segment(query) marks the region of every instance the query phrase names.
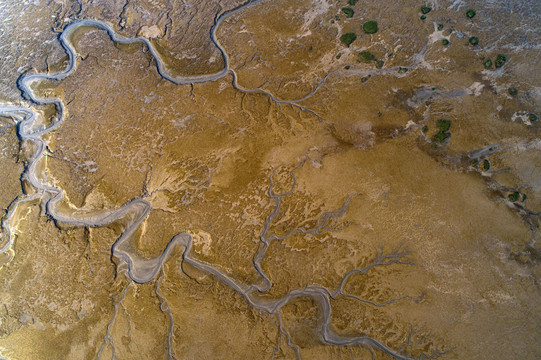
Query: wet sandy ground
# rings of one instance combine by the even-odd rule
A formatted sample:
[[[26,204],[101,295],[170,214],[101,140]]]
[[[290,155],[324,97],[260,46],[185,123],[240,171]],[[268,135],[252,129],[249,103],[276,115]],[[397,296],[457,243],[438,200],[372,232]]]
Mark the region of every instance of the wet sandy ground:
[[[539,358],[539,278],[541,274],[539,240],[541,146],[539,131],[540,78],[536,71],[541,36],[534,2],[502,3],[437,1],[422,21],[420,6],[377,2],[315,1],[277,1],[209,3],[65,2],[0,5],[5,18],[1,35],[10,46],[3,47],[0,140],[2,227],[0,335],[0,356],[9,359],[60,358],[324,358],[421,358],[434,355],[443,359]],[[366,35],[361,26],[368,20],[378,20],[378,32]],[[357,36],[348,48],[339,38],[350,31]],[[140,36],[141,40],[125,45],[110,38],[122,41]],[[473,19],[465,16],[468,9],[477,10]],[[505,55],[505,63],[496,65],[499,53]],[[473,35],[479,39],[478,46],[468,43]],[[355,11],[349,19],[345,6]]]

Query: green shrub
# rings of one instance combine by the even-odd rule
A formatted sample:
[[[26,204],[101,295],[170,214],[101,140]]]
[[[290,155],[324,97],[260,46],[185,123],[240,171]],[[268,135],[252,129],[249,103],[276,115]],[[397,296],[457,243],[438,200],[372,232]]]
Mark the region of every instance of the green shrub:
[[[373,34],[377,32],[378,30],[378,26],[377,21],[368,21],[363,24],[363,31],[368,34]]]
[[[433,139],[438,142],[443,142],[451,136],[451,134],[447,131],[449,130],[451,126],[451,122],[445,119],[441,119],[437,121],[436,126],[439,129],[438,133],[435,134]]]
[[[422,5],[420,9],[422,13],[423,14],[428,14],[432,9],[432,8],[425,5],[423,5],[423,7]]]
[[[348,7],[344,7],[346,8],[342,8],[341,11],[345,14],[347,18],[349,18],[353,17],[354,13],[354,10]]]
[[[451,136],[452,135],[448,132],[441,132],[441,131],[434,135],[434,140],[441,143],[442,142],[443,142]]]
[[[473,36],[469,38],[469,43],[472,45],[478,45],[479,43],[479,38],[475,36]]]
[[[516,191],[508,195],[509,200],[513,202],[515,202],[519,200],[520,193]]]
[[[448,39],[442,39],[442,45],[446,46],[450,44],[448,43],[450,43]]]
[[[451,126],[451,122],[449,120],[443,119],[439,119],[436,125],[439,130],[443,132],[445,132],[449,130]]]
[[[474,9],[470,9],[466,11],[466,16],[471,19],[476,15],[476,11]]]
[[[498,68],[502,67],[506,62],[507,60],[505,55],[503,54],[498,54],[495,61],[495,67]]]
[[[357,0],[348,0],[348,4],[352,6],[353,6],[359,1]]]
[[[515,96],[519,93],[518,92],[517,88],[513,87],[510,87],[508,90],[509,95],[514,96]]]
[[[491,59],[486,59],[488,60],[485,60],[483,64],[486,69],[490,69],[491,68],[493,64]]]
[[[360,57],[363,62],[368,63],[376,59],[376,58],[371,52],[364,50],[359,53]]]
[[[356,34],[354,33],[346,33],[342,35],[340,39],[343,44],[348,47],[350,46],[352,42],[354,42],[357,38]]]

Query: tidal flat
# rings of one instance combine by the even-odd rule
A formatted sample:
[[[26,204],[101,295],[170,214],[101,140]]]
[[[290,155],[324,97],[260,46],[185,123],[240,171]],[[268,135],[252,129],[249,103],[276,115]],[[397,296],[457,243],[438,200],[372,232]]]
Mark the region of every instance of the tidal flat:
[[[541,359],[541,245],[539,216],[541,211],[541,53],[540,9],[535,0],[401,3],[385,0],[251,0],[193,1],[39,0],[0,3],[0,166],[0,359]]]

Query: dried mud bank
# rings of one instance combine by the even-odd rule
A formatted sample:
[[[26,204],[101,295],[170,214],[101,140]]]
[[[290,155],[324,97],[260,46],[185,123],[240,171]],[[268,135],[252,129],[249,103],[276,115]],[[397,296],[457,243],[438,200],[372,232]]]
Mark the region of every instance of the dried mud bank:
[[[129,358],[135,347],[162,349],[163,357],[178,358],[190,355],[191,329],[178,330],[198,306],[183,310],[181,288],[194,295],[202,285],[225,297],[225,311],[251,314],[258,320],[230,321],[238,331],[255,327],[261,348],[251,348],[253,341],[234,341],[237,350],[221,348],[233,357],[242,356],[331,358],[350,351],[351,357],[442,358],[464,357],[467,352],[481,358],[485,348],[468,342],[458,328],[493,339],[486,331],[499,321],[486,315],[496,310],[504,321],[529,331],[535,323],[536,293],[539,285],[538,236],[538,187],[534,182],[539,149],[535,123],[492,123],[501,133],[486,131],[490,142],[468,139],[464,111],[488,84],[462,87],[469,79],[441,90],[426,84],[444,81],[433,67],[434,36],[418,42],[418,51],[406,63],[383,65],[381,69],[323,67],[307,80],[310,88],[301,93],[270,83],[260,86],[239,85],[253,78],[249,63],[240,64],[217,39],[218,30],[229,31],[242,23],[241,16],[268,3],[254,1],[217,14],[209,35],[223,57],[224,68],[208,75],[180,76],[170,71],[166,61],[149,38],[121,36],[108,22],[80,19],[64,28],[59,39],[68,56],[67,67],[59,73],[21,75],[17,86],[35,104],[54,105],[59,115],[51,120],[32,106],[1,105],[0,112],[17,123],[17,133],[28,159],[21,180],[25,192],[10,203],[2,223],[3,270],[22,276],[26,272],[15,270],[24,248],[33,223],[60,237],[87,257],[109,254],[113,267],[89,268],[110,283],[109,295],[94,299],[110,317],[84,318],[89,310],[82,305],[76,316],[86,321],[93,334],[62,350],[65,357]],[[162,152],[148,158],[124,154],[113,167],[106,168],[107,158],[89,156],[84,179],[62,171],[61,163],[77,163],[61,153],[80,144],[96,150],[93,133],[84,127],[111,123],[88,111],[78,111],[77,106],[93,106],[103,94],[87,94],[81,103],[78,80],[99,76],[117,81],[127,95],[115,96],[101,106],[106,112],[130,102],[142,105],[141,114],[161,109],[152,99],[182,98],[180,106],[165,108],[151,131]],[[45,326],[27,308],[8,330],[0,354],[29,354],[12,346],[17,337]],[[137,301],[162,313],[151,345],[137,339],[144,331],[136,316]],[[148,164],[135,166],[140,178],[123,180],[126,191],[102,190],[127,161],[148,160]],[[113,155],[122,154],[126,143],[141,153],[136,131],[110,130],[122,147],[105,147]],[[506,351],[533,358],[536,350],[519,340]],[[198,295],[210,315],[217,305],[210,295]],[[348,97],[357,91],[375,95],[353,104]],[[526,153],[532,166],[507,164]],[[130,74],[150,73],[150,80],[125,81]],[[275,67],[276,80],[291,81],[290,75]],[[91,183],[85,196],[77,191],[77,184]],[[210,108],[204,117],[185,109]],[[98,53],[102,47],[107,56],[119,56],[110,63]],[[496,97],[479,98],[487,109]],[[55,327],[57,332],[70,334],[70,326]],[[51,220],[52,224],[40,224],[39,213]],[[53,351],[44,340],[41,355]],[[124,116],[136,120],[137,108]],[[359,84],[369,84],[373,88],[359,91]],[[63,126],[72,120],[81,128]],[[120,45],[143,44],[123,50]],[[221,358],[215,349],[207,356]],[[87,237],[88,250],[80,248]],[[210,321],[216,326],[221,314]],[[115,60],[125,68],[115,68]]]

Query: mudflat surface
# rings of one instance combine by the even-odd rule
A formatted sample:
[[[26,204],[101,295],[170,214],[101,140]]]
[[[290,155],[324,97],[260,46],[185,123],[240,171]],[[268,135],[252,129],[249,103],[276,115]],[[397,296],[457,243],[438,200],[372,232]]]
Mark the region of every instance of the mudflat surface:
[[[541,357],[541,253],[539,226],[541,206],[541,132],[540,13],[536,1],[443,1],[405,4],[388,1],[321,0],[191,1],[38,1],[0,4],[0,153],[0,217],[0,359],[536,359]]]

